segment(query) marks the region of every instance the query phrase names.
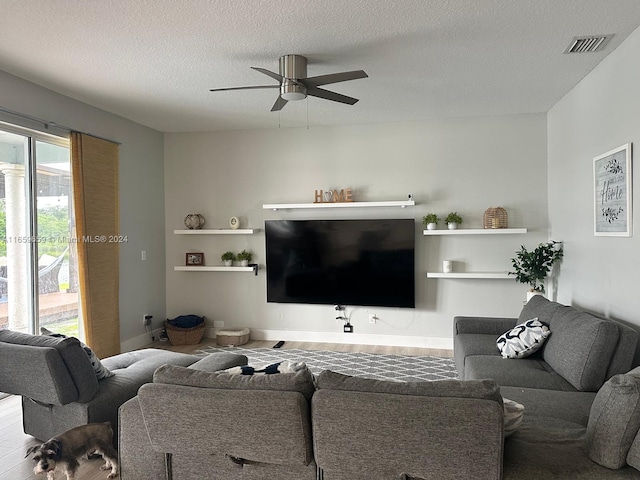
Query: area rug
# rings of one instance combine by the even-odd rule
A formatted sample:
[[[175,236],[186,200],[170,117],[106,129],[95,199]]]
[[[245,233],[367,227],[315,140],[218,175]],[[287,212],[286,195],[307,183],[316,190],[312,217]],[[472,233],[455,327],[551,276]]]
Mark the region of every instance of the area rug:
[[[249,365],[259,367],[283,361],[296,362],[304,362],[315,375],[325,370],[329,370],[343,374],[369,378],[404,382],[441,380],[457,378],[454,360],[450,358],[427,356],[388,355],[367,353],[351,353],[294,349],[250,348],[228,347],[208,347],[196,353],[201,355],[219,352],[228,352],[240,354],[247,356]]]

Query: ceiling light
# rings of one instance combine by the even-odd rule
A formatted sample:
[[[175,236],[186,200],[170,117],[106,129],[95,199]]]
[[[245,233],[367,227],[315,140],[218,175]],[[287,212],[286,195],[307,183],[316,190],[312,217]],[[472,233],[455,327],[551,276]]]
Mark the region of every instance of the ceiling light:
[[[291,101],[295,101],[304,99],[307,95],[306,88],[304,85],[296,83],[288,79],[285,79],[280,88],[280,95],[284,100]]]

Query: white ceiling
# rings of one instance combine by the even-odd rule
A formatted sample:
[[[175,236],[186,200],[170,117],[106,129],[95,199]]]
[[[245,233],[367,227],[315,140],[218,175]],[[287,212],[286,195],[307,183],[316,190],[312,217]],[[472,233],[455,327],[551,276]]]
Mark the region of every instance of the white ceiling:
[[[164,132],[205,131],[232,129],[410,121],[446,117],[546,112],[640,24],[640,1],[634,0],[166,0],[0,0],[0,69],[89,104]],[[278,90],[253,90],[211,93],[208,88],[271,84],[275,81],[249,67],[260,67],[278,72],[278,56],[294,53],[308,57],[308,76],[363,69],[369,78],[322,87],[361,99],[354,107],[314,98],[287,104],[280,114],[269,112]],[[574,35],[616,34],[601,53],[562,54]]]

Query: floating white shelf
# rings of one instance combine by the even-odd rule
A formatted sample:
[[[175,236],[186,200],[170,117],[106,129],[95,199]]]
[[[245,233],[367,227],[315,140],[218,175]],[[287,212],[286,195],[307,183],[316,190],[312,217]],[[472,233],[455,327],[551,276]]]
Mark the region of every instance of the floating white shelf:
[[[509,276],[507,272],[455,272],[451,273],[433,272],[427,272],[427,278],[454,279],[505,279],[510,278],[515,279],[515,277]]]
[[[263,209],[273,210],[288,209],[303,209],[326,208],[340,208],[381,207],[399,207],[404,208],[415,205],[415,201],[411,200],[405,201],[393,201],[371,202],[346,202],[324,203],[309,203],[287,204],[263,204]]]
[[[177,229],[179,230],[174,230],[174,234],[187,235],[243,235],[252,234],[258,231],[254,229],[235,229],[237,230],[229,229]]]
[[[254,272],[254,267],[249,266],[247,267],[239,267],[233,266],[229,267],[225,266],[174,266],[174,271],[187,271],[194,272],[192,271],[207,272]]]
[[[504,234],[522,234],[527,233],[527,228],[506,228],[502,229],[458,229],[450,230],[446,229],[438,230],[423,230],[423,235],[427,236],[432,235],[474,235],[487,234],[491,235]]]

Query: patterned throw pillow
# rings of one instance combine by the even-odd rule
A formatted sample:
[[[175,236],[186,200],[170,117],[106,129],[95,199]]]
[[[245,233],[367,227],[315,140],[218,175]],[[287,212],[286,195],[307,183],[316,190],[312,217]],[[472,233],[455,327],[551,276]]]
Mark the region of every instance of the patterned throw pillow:
[[[498,348],[504,358],[524,358],[532,354],[541,348],[546,339],[551,333],[548,326],[542,322],[536,318],[529,320],[518,325],[498,338],[496,342]]]
[[[308,368],[304,362],[292,362],[284,361],[258,368],[247,365],[234,367],[221,371],[228,374],[249,375],[258,375],[263,374],[267,375],[281,373],[294,373]]]
[[[100,360],[92,350],[86,345],[80,341],[80,345],[88,356],[97,379],[100,380],[110,377],[114,375],[114,373],[110,371],[102,364]],[[53,337],[62,338],[67,338],[67,336],[62,334],[57,333],[50,331],[44,327],[41,327],[41,334]]]
[[[504,422],[504,438],[511,436],[519,427],[522,421],[525,407],[521,404],[507,398],[503,398]]]

